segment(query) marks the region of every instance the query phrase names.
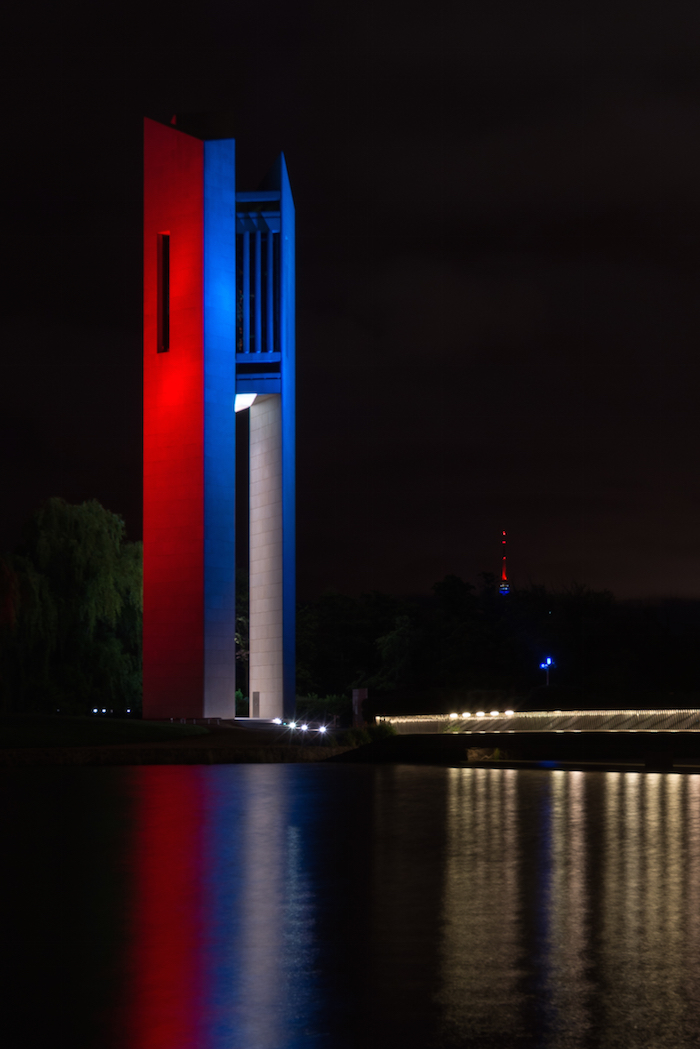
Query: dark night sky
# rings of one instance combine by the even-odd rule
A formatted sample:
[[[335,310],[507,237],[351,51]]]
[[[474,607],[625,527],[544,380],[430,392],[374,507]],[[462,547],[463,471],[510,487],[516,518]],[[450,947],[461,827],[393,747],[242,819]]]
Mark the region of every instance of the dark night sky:
[[[508,527],[513,581],[606,586],[620,596],[700,595],[698,349],[700,342],[700,7],[684,2],[498,3],[279,2],[67,3],[17,6],[4,25],[3,297],[0,465],[3,497],[0,548],[15,542],[20,523],[47,495],[98,499],[125,517],[131,537],[140,537],[141,116],[216,110],[233,114],[241,188],[254,188],[281,148],[289,161],[298,219],[298,567],[302,596],[326,589],[422,592],[448,571],[475,581],[478,571],[498,571],[500,528]]]

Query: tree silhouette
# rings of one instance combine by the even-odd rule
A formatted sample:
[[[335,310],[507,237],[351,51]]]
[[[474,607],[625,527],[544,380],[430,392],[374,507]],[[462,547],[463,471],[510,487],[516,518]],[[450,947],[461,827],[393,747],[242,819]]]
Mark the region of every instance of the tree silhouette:
[[[123,520],[93,500],[77,505],[52,497],[26,524],[21,542],[14,554],[4,557],[0,579],[0,655],[1,659],[0,694],[3,710],[85,713],[95,707],[122,711],[140,707],[141,681],[142,567],[141,544],[126,542]]]

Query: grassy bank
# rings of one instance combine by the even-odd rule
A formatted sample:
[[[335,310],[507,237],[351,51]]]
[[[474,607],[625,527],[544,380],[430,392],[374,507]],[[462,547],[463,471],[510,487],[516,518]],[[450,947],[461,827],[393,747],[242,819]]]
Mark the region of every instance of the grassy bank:
[[[144,721],[136,719],[116,719],[99,716],[85,716],[5,715],[0,717],[0,749],[97,746],[174,742],[187,737],[207,735],[209,730],[202,726],[174,724]]]
[[[210,727],[96,717],[0,716],[0,767],[56,765],[92,766],[124,765],[205,764],[316,762],[344,752],[332,739],[305,741],[292,737],[287,729],[273,725],[250,725],[243,722],[224,722]]]

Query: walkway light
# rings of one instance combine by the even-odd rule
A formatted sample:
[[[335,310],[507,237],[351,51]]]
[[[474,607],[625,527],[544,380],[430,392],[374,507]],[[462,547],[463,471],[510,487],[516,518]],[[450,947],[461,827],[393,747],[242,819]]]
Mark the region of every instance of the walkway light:
[[[486,716],[484,711],[478,711],[476,715],[476,716],[481,718]]]
[[[289,727],[292,729],[296,729],[297,725],[295,721],[291,721]]]
[[[471,716],[470,712],[463,712],[462,714],[462,718],[465,719],[470,717]]]
[[[514,715],[514,711],[512,710],[506,710],[505,712],[505,716],[510,717]]]
[[[495,710],[493,710],[490,712],[490,716],[492,717],[499,716],[499,711]]]
[[[449,719],[455,719],[459,716],[458,715],[457,713],[450,713],[449,717],[451,718]]]

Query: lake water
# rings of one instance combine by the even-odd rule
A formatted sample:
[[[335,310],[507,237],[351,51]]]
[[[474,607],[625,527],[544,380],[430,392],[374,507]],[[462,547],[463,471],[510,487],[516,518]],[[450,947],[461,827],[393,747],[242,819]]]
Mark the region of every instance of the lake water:
[[[78,1049],[342,1049],[358,1047],[645,1047],[679,1049],[700,1044],[700,775],[390,766],[243,765],[239,766],[27,769],[0,771],[2,852],[3,1042],[9,1047],[70,1045]]]

